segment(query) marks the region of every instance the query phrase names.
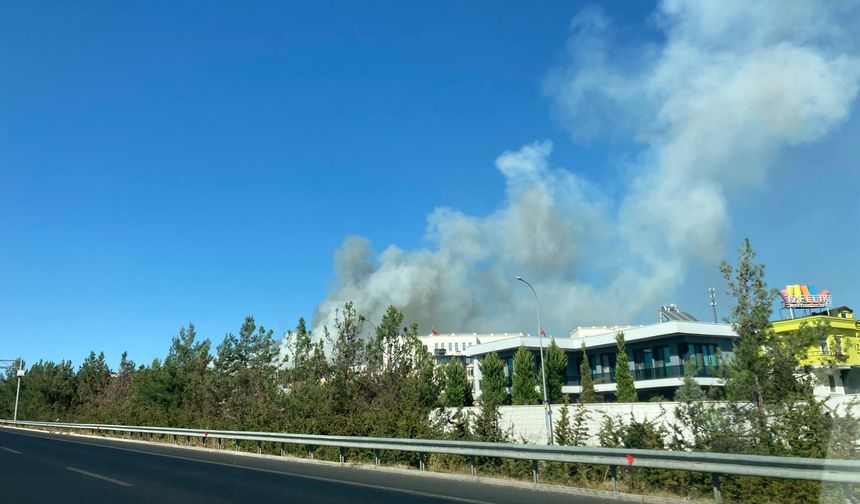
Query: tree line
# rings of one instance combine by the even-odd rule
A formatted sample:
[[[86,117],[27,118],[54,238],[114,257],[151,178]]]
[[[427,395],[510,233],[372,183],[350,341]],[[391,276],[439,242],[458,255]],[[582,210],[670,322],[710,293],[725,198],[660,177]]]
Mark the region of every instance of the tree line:
[[[338,313],[334,327],[312,336],[303,318],[285,335],[286,357],[279,357],[279,342],[252,317],[246,317],[236,334],[228,333],[215,348],[190,324],[172,338],[165,357],[138,365],[123,354],[119,367],[112,371],[102,353],[91,352],[76,370],[70,361],[40,361],[29,365],[22,384],[18,419],[66,421],[338,435],[479,440],[517,443],[512,431],[503,429],[499,407],[506,404],[537,404],[542,398],[542,385],[533,354],[522,346],[514,356],[510,384],[504,371],[505,363],[493,352],[478,363],[482,376],[481,397],[475,402],[462,362],[454,361],[439,367],[420,341],[416,324],[408,325],[402,312],[391,306],[378,323],[372,324],[349,302]],[[815,372],[798,361],[828,328],[806,326],[792,335],[778,337],[768,328],[775,291],[764,282],[764,266],[755,262],[755,254],[747,241],[743,242],[736,267],[724,262],[721,269],[736,303],[729,320],[739,336],[732,361],[723,366],[726,402],[709,402],[688,368],[676,398],[684,402],[669,425],[620,417],[606,419],[595,440],[600,446],[839,458],[856,458],[854,443],[860,434],[857,419],[835,412],[812,394]],[[585,427],[595,395],[588,359],[582,359],[580,404],[570,405],[561,388],[568,363],[566,355],[552,340],[545,353],[547,395],[552,403],[563,403],[554,430],[555,442],[562,445],[595,444]],[[815,483],[726,477],[723,488],[725,498],[742,502],[817,502],[832,499],[859,498],[858,488],[827,488]],[[710,490],[710,476],[687,472],[628,469],[619,476],[630,489],[669,491],[682,495],[706,495]],[[548,463],[541,466],[549,480],[598,487],[606,484],[606,468],[585,465]],[[624,349],[624,335],[617,336],[618,357],[616,376],[618,401],[637,400]],[[514,461],[480,459],[481,472],[528,477],[531,465]],[[0,417],[11,418],[17,379],[10,372],[0,380]],[[456,470],[469,466],[463,457],[435,455],[428,460],[431,467]],[[417,465],[417,454],[385,454],[388,461]],[[476,412],[468,414],[464,407],[476,403]]]

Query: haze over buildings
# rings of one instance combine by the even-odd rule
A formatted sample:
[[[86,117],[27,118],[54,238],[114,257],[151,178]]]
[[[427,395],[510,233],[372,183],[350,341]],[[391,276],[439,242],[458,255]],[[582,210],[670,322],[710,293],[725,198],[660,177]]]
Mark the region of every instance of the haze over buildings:
[[[366,237],[349,236],[334,256],[337,284],[317,309],[313,322],[317,331],[333,322],[335,310],[351,299],[369,317],[378,318],[391,303],[423,327],[435,326],[447,331],[504,331],[523,328],[533,309],[530,297],[512,278],[521,274],[534,283],[543,301],[548,328],[560,333],[578,325],[632,322],[679,290],[693,270],[716,269],[718,261],[737,245],[729,241],[733,225],[746,235],[744,217],[733,223],[731,208],[773,181],[788,176],[784,160],[801,145],[814,144],[844,124],[856,107],[860,70],[856,30],[841,16],[858,11],[834,4],[811,2],[759,2],[752,8],[744,3],[730,5],[693,1],[665,1],[656,8],[656,27],[663,39],[637,47],[625,46],[614,31],[610,15],[597,8],[584,9],[572,19],[566,55],[548,72],[543,84],[554,113],[574,139],[627,139],[628,158],[612,175],[599,177],[580,166],[560,166],[553,158],[553,141],[539,140],[501,152],[494,163],[505,184],[505,195],[496,211],[477,215],[441,206],[428,215],[423,247],[403,248],[394,243],[375,249]],[[825,173],[818,164],[807,168],[809,173]],[[607,189],[600,178],[619,179]],[[828,210],[837,202],[819,201]]]

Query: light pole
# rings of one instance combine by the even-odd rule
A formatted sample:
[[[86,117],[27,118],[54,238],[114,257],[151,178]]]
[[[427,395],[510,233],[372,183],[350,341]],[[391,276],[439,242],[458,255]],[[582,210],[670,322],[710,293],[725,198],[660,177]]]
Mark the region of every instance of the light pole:
[[[547,439],[547,445],[553,445],[552,420],[552,415],[551,406],[548,399],[546,383],[546,377],[545,362],[543,348],[543,331],[540,319],[540,302],[535,290],[531,284],[520,276],[515,278],[528,286],[533,294],[536,301],[537,309],[538,332],[540,353],[542,381],[543,387],[543,402],[545,410],[545,415]]]
[[[18,404],[20,393],[20,389],[21,379],[24,375],[22,358],[16,360],[8,359],[0,359],[0,369],[10,370],[14,369],[17,379],[17,386],[14,409],[13,421],[17,421],[17,416]]]
[[[19,358],[18,363],[18,367],[16,371],[17,381],[16,397],[15,402],[13,418],[13,422],[17,422],[18,400],[19,402],[20,389],[21,379],[24,374],[22,367],[22,360],[23,359]]]

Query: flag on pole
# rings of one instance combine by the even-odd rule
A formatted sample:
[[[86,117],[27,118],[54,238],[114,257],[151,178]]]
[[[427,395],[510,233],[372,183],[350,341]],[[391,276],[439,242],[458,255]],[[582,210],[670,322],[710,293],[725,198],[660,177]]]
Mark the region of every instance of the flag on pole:
[[[540,334],[542,337],[546,337],[546,334],[543,328],[541,327],[539,330]]]

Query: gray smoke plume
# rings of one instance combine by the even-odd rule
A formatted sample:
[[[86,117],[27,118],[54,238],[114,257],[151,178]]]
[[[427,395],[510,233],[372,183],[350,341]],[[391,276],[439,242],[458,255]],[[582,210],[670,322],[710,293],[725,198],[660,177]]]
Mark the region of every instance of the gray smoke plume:
[[[610,21],[598,10],[586,10],[573,19],[565,63],[550,72],[544,84],[555,113],[576,139],[606,136],[635,146],[632,165],[621,167],[615,175],[622,194],[608,194],[573,171],[551,166],[552,142],[538,141],[499,155],[495,164],[507,185],[504,204],[489,216],[470,216],[451,208],[438,208],[428,216],[425,235],[430,247],[408,251],[391,244],[378,253],[365,237],[348,237],[335,255],[337,285],[316,310],[312,326],[319,335],[324,324],[332,327],[335,310],[350,300],[369,318],[378,320],[388,305],[395,305],[426,332],[432,327],[445,332],[534,331],[534,302],[513,277],[520,274],[530,279],[540,294],[546,327],[562,336],[577,325],[626,323],[661,304],[681,283],[689,267],[713,264],[727,252],[728,206],[750,186],[767,179],[792,146],[817,140],[848,117],[858,92],[860,73],[855,28],[860,25],[856,2],[732,2],[672,0],[663,2],[653,18],[665,39],[660,45],[616,49]]]

